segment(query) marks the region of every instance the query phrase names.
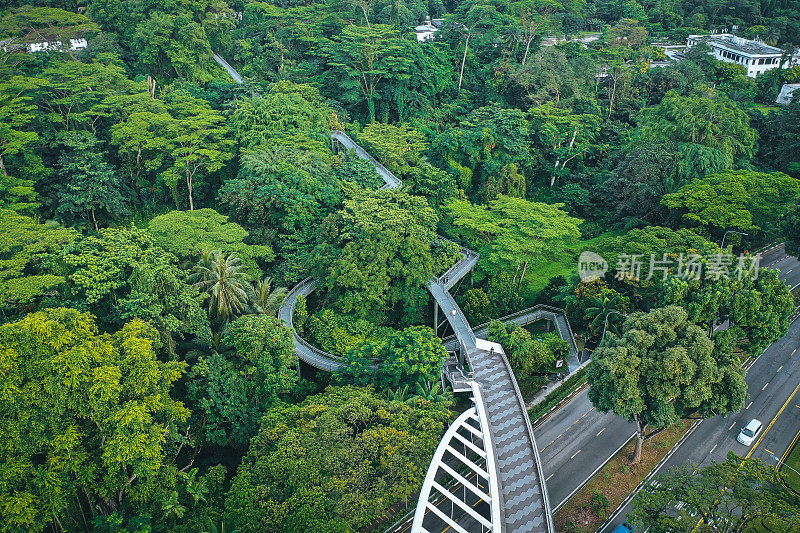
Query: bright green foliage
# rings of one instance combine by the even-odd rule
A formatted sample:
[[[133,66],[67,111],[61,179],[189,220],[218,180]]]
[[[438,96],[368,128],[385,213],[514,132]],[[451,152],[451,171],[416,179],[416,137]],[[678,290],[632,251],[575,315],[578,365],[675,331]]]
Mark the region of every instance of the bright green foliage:
[[[374,166],[369,162],[359,158],[353,154],[348,153],[343,155],[341,163],[333,167],[334,176],[345,186],[344,184],[354,183],[366,189],[371,190],[377,189],[384,185],[382,178],[378,175]]]
[[[52,224],[39,224],[34,219],[19,214],[12,210],[0,209],[0,308],[4,313],[24,310],[48,294],[65,281],[63,276],[53,274],[42,262],[51,254],[57,253],[61,248],[70,244],[76,237],[75,231]]]
[[[600,247],[600,253],[608,262],[612,270],[618,263],[618,259],[621,254],[640,255],[642,261],[649,265],[650,255],[654,253],[657,259],[662,259],[664,254],[669,258],[677,259],[681,253],[687,257],[692,254],[707,255],[721,252],[719,247],[696,233],[684,228],[676,230],[657,226],[648,226],[643,228],[637,228],[617,237],[604,241]],[[647,269],[642,269],[645,274]]]
[[[524,379],[534,372],[543,372],[551,369],[557,357],[564,355],[568,349],[566,342],[562,341],[557,337],[549,337],[545,340],[533,338],[529,331],[522,327],[514,324],[507,325],[498,321],[491,321],[487,335],[487,339],[501,344],[508,355],[513,368],[518,379]]]
[[[308,318],[302,329],[308,333],[308,339],[325,351],[337,356],[343,357],[356,348],[365,343],[380,345],[395,331],[391,328],[377,325],[365,318],[356,318],[352,316],[340,314],[331,309],[326,309]],[[302,318],[299,308],[295,313],[295,322]]]
[[[331,68],[329,75],[335,78],[341,92],[339,97],[352,104],[366,102],[369,122],[374,122],[376,115],[376,101],[381,98],[383,87],[390,81],[398,83],[409,78],[408,70],[412,61],[405,54],[410,45],[403,39],[395,28],[385,25],[360,26],[348,25],[319,51],[328,59]]]
[[[204,83],[210,81],[219,67],[213,62],[213,54],[203,27],[188,14],[171,14],[156,12],[150,15],[149,19],[137,25],[131,43],[137,52],[137,68],[160,80],[175,79]]]
[[[404,403],[387,401],[368,388],[330,387],[324,393],[307,399],[300,405],[278,405],[265,414],[259,434],[255,437],[232,483],[226,502],[227,520],[244,532],[269,531],[343,532],[363,527],[382,514],[388,507],[411,496],[422,482],[430,459],[449,418],[445,403],[421,403],[414,408]]]
[[[260,314],[243,316],[233,321],[225,331],[224,342],[234,348],[238,357],[250,367],[245,377],[254,382],[261,397],[267,401],[274,398],[279,394],[287,392],[297,380],[297,358],[295,352],[292,332],[286,325],[275,317]]]
[[[621,337],[608,332],[603,343],[594,353],[586,374],[590,383],[589,398],[598,410],[604,412],[612,411],[637,425],[637,443],[634,462],[640,461],[642,444],[648,427],[658,429],[670,426],[680,419],[696,412],[704,416],[736,412],[743,407],[747,388],[740,362],[728,349],[715,349],[714,343],[701,328],[689,322],[687,312],[677,305],[653,310],[649,314],[638,313],[631,316],[623,325]]]
[[[731,168],[738,163],[746,163],[753,155],[756,137],[756,132],[749,125],[749,119],[746,113],[735,103],[713,89],[705,88],[687,96],[680,96],[676,91],[669,91],[657,106],[643,110],[638,120],[640,138],[652,141],[672,141],[686,147],[685,156],[694,158],[694,165],[700,175]]]
[[[427,301],[427,293],[423,284],[433,276],[431,248],[435,235],[434,231],[438,218],[425,199],[397,190],[389,189],[372,193],[364,192],[344,202],[344,208],[329,217],[320,236],[325,239],[316,249],[315,268],[339,310],[378,321],[391,312],[410,320],[416,319]]]
[[[203,356],[192,368],[187,390],[193,404],[193,426],[199,429],[202,443],[209,446],[225,446],[244,447],[257,431],[260,418],[279,395],[287,393],[298,382],[297,358],[294,351],[293,334],[285,324],[270,316],[260,315],[247,315],[234,320],[225,331],[223,342],[234,349],[232,353]]]
[[[696,179],[676,192],[665,196],[663,202],[665,206],[682,211],[685,219],[708,228],[714,235],[721,236],[727,229],[737,229],[747,232],[762,231],[767,235],[775,235],[782,212],[800,193],[800,181],[780,172],[769,173],[746,171],[741,170],[724,172]]]
[[[550,186],[553,186],[557,178],[563,178],[567,176],[566,166],[571,162],[579,160],[589,152],[599,152],[598,140],[600,129],[600,118],[595,114],[578,114],[559,108],[552,104],[546,104],[532,108],[530,112],[531,130],[538,146],[547,162],[547,170],[550,175]]]
[[[483,186],[490,176],[499,174],[506,165],[514,163],[519,171],[524,171],[532,164],[528,137],[530,126],[523,113],[516,109],[505,109],[495,104],[474,110],[454,128],[448,130],[437,137],[434,143],[448,169],[458,177],[460,185],[469,191]]]
[[[346,357],[349,366],[341,372],[344,379],[359,385],[373,383],[381,387],[394,389],[419,382],[436,382],[439,378],[443,361],[447,354],[446,350],[432,329],[424,326],[411,326],[401,331],[393,332],[381,340],[361,343],[349,352]],[[377,368],[368,368],[375,364]]]
[[[208,320],[202,308],[200,294],[186,283],[186,274],[175,266],[176,258],[155,245],[153,238],[144,230],[133,228],[129,229],[103,229],[98,236],[88,236],[77,241],[62,252],[61,258],[68,282],[64,298],[88,307],[104,325],[118,326],[123,319],[142,318],[151,322],[161,334],[163,343],[170,352],[174,348],[173,342],[188,336],[210,339]]]
[[[447,207],[457,232],[476,244],[491,273],[502,269],[514,272],[513,281],[519,286],[529,265],[558,257],[564,250],[566,244],[580,236],[578,226],[582,221],[561,210],[562,204],[547,204],[501,195],[486,206],[475,205],[465,200],[452,201]]]
[[[781,217],[780,224],[780,230],[784,239],[786,252],[800,258],[800,195],[793,202],[788,205],[785,212]]]
[[[636,527],[656,531],[683,530],[688,523],[696,523],[701,520],[718,531],[743,531],[748,529],[782,531],[795,531],[800,527],[800,503],[797,496],[787,487],[780,474],[773,466],[752,458],[742,458],[730,451],[725,462],[712,462],[709,466],[682,465],[657,477],[658,485],[652,483],[636,495],[629,518]]]
[[[114,334],[99,334],[91,315],[70,309],[58,308],[32,314],[17,322],[0,326],[0,375],[0,422],[0,435],[4,444],[0,453],[0,505],[6,526],[31,531],[43,531],[54,519],[69,531],[83,528],[81,513],[109,513],[131,499],[146,497],[141,491],[148,479],[155,477],[167,466],[167,455],[189,413],[183,405],[170,397],[170,388],[183,372],[185,363],[174,361],[163,363],[156,358],[157,332],[141,320],[130,321]]]
[[[794,103],[787,105],[776,111],[771,112],[765,119],[763,125],[759,130],[760,138],[759,148],[761,160],[769,166],[790,174],[795,177],[800,177],[800,163],[797,156],[800,151],[800,100],[796,100]]]
[[[190,279],[193,283],[193,287],[208,295],[208,314],[223,324],[247,311],[249,304],[253,299],[253,288],[239,258],[235,253],[225,254],[219,251],[203,252],[197,264],[192,268]]]
[[[229,150],[234,142],[226,138],[229,129],[223,124],[224,119],[220,113],[212,109],[207,102],[179,90],[171,93],[166,100],[174,119],[173,134],[170,138],[170,148],[173,164],[160,176],[175,195],[178,181],[183,178],[186,184],[190,210],[194,209],[193,193],[194,181],[219,170],[232,155]]]
[[[39,206],[35,201],[37,196],[33,186],[33,181],[14,176],[18,171],[9,176],[6,166],[7,158],[18,155],[38,140],[39,136],[35,131],[26,131],[28,127],[34,118],[33,112],[36,108],[30,102],[30,96],[20,95],[20,85],[30,81],[25,78],[19,77],[9,82],[0,82],[0,208],[8,208],[22,212],[28,211]]]
[[[231,127],[235,134],[240,145],[245,148],[268,145],[280,139],[287,140],[305,136],[318,140],[326,141],[330,132],[329,124],[332,111],[323,101],[317,90],[310,86],[282,82],[276,85],[266,96],[245,98],[237,102],[236,109],[231,118]]]
[[[482,324],[488,321],[492,318],[493,305],[485,291],[479,288],[472,288],[467,290],[461,300],[460,306],[471,325],[475,325]]]
[[[153,237],[155,244],[184,260],[192,259],[202,252],[218,250],[227,253],[235,252],[243,261],[245,272],[256,280],[261,274],[257,261],[270,262],[274,256],[269,246],[247,244],[243,242],[250,234],[238,224],[228,221],[228,217],[208,208],[191,211],[174,211],[154,217],[149,223],[148,231]]]
[[[268,276],[257,281],[254,285],[255,295],[255,303],[260,307],[261,311],[269,315],[276,315],[288,293],[287,287],[275,287],[273,290],[273,279]]]
[[[593,335],[601,335],[604,328],[613,333],[618,334],[617,323],[622,319],[618,313],[625,313],[625,301],[620,294],[613,290],[609,290],[600,297],[596,297],[592,298],[591,306],[586,309],[584,317],[589,323],[589,329]],[[617,313],[610,313],[615,310]]]
[[[405,125],[396,126],[382,123],[370,123],[359,135],[359,141],[363,142],[366,150],[375,157],[393,173],[402,178],[411,173],[411,167],[418,165],[421,155],[427,150],[428,146],[420,132]]]
[[[747,350],[754,356],[760,353],[773,342],[786,334],[789,324],[788,320],[795,307],[794,300],[785,282],[779,278],[777,270],[761,270],[756,281],[746,276],[742,282],[736,282],[733,287],[734,295],[730,318],[734,324],[733,331],[748,339]]]
[[[99,150],[100,141],[90,132],[66,132],[62,137],[62,142],[69,150],[63,152],[59,159],[61,185],[57,193],[58,203],[55,215],[62,220],[74,221],[86,218],[91,221],[95,231],[99,230],[97,218],[113,219],[128,213],[120,179],[113,167],[105,161],[105,154]]]

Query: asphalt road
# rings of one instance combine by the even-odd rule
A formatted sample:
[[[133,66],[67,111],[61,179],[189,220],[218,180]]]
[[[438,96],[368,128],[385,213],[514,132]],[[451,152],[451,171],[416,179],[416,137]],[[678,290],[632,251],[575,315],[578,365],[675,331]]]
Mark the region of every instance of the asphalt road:
[[[599,413],[592,406],[585,389],[534,428],[534,436],[538,445],[551,505],[555,511],[622,446],[635,432],[634,425],[610,413]],[[708,454],[708,461],[723,459],[729,449],[739,452],[746,451],[734,440],[739,427],[752,418],[757,418],[766,424],[770,422],[800,381],[800,366],[793,362],[792,351],[800,345],[800,320],[796,320],[786,336],[769,347],[748,372],[749,393],[754,404],[736,415],[705,420],[673,456],[664,468],[687,462],[702,463]],[[766,458],[765,446],[780,457],[800,427],[800,407],[795,407],[796,413],[787,407],[782,414],[782,418],[769,429],[754,456]],[[790,287],[800,285],[800,261],[785,254],[781,246],[762,255],[761,268],[778,268]],[[401,527],[396,531],[409,531],[410,520],[407,527]],[[795,398],[796,404],[800,406],[800,391]],[[623,521],[619,519],[611,523],[615,526]],[[796,416],[787,422],[788,413]],[[771,381],[763,390],[759,390],[767,381]],[[714,441],[708,440],[712,435],[718,438]],[[800,357],[800,350],[796,351],[795,357]]]
[[[793,322],[787,335],[772,344],[754,363],[747,373],[749,399],[744,410],[726,417],[720,416],[704,420],[676,451],[659,471],[665,471],[682,464],[708,465],[713,461],[724,461],[729,450],[744,457],[749,454],[770,464],[778,463],[772,455],[782,456],[800,428],[800,366],[796,363],[800,357],[800,319]],[[736,437],[743,426],[753,418],[760,420],[765,427],[757,441],[749,448],[736,442]],[[629,503],[622,511],[603,531],[609,532],[622,522],[631,508]]]

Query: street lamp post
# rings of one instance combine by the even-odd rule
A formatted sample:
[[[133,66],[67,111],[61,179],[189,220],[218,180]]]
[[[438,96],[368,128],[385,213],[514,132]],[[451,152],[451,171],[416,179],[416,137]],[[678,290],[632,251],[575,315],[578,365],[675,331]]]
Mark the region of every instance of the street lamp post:
[[[722,241],[720,248],[724,249],[724,244],[726,236],[730,233],[733,233],[745,236],[746,236],[750,235],[747,233],[734,230],[729,230],[724,233]]]
[[[800,477],[800,472],[799,472],[795,469],[787,464],[775,455],[771,453],[771,455],[777,462],[779,466],[781,465],[791,470]]]

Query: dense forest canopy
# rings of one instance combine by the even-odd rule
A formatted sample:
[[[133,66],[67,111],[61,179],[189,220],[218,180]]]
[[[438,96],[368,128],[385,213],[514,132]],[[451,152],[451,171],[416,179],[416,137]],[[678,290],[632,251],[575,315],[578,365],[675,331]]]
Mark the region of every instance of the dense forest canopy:
[[[561,307],[586,346],[603,343],[588,373],[595,405],[637,422],[640,438],[683,417],[737,411],[747,395],[739,354],[756,355],[786,332],[796,301],[776,271],[763,270],[757,279],[736,277],[736,259],[772,242],[785,241],[787,253],[800,254],[800,90],[786,106],[774,103],[784,83],[800,83],[800,67],[792,56],[800,45],[800,6],[792,0],[228,0],[9,0],[0,14],[0,531],[348,531],[387,525],[414,500],[439,437],[468,401],[442,386],[441,365],[447,355],[425,283],[448,272],[464,245],[482,255],[474,269],[451,291],[471,325],[489,323],[486,337],[503,346],[525,396],[538,392],[570,348],[556,333],[493,320],[538,303]],[[635,254],[678,262],[689,256],[733,256],[725,276],[613,276],[581,281],[576,272],[580,251],[593,249],[614,266]],[[664,46],[685,44],[687,36],[721,31],[763,41],[781,50],[780,67],[752,79],[741,65],[716,60],[700,45],[669,61]],[[297,302],[293,326],[310,343],[345,363],[338,373],[318,372],[297,358],[293,330],[276,315],[290,288],[312,276],[318,289]],[[332,130],[344,130],[403,183],[387,190],[374,165],[333,142]],[[659,377],[676,394],[653,397],[642,391],[677,349],[683,374]],[[419,41],[414,27],[432,17],[438,26],[432,40]],[[223,65],[227,61],[244,80],[237,84]]]

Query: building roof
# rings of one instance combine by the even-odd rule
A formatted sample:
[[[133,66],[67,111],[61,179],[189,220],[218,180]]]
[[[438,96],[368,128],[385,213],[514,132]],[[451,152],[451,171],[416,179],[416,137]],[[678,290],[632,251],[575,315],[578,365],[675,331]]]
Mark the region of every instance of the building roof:
[[[737,52],[750,55],[778,55],[782,54],[782,50],[778,48],[767,45],[761,42],[745,39],[738,37],[716,37],[712,36],[708,41],[709,44],[716,44]]]

